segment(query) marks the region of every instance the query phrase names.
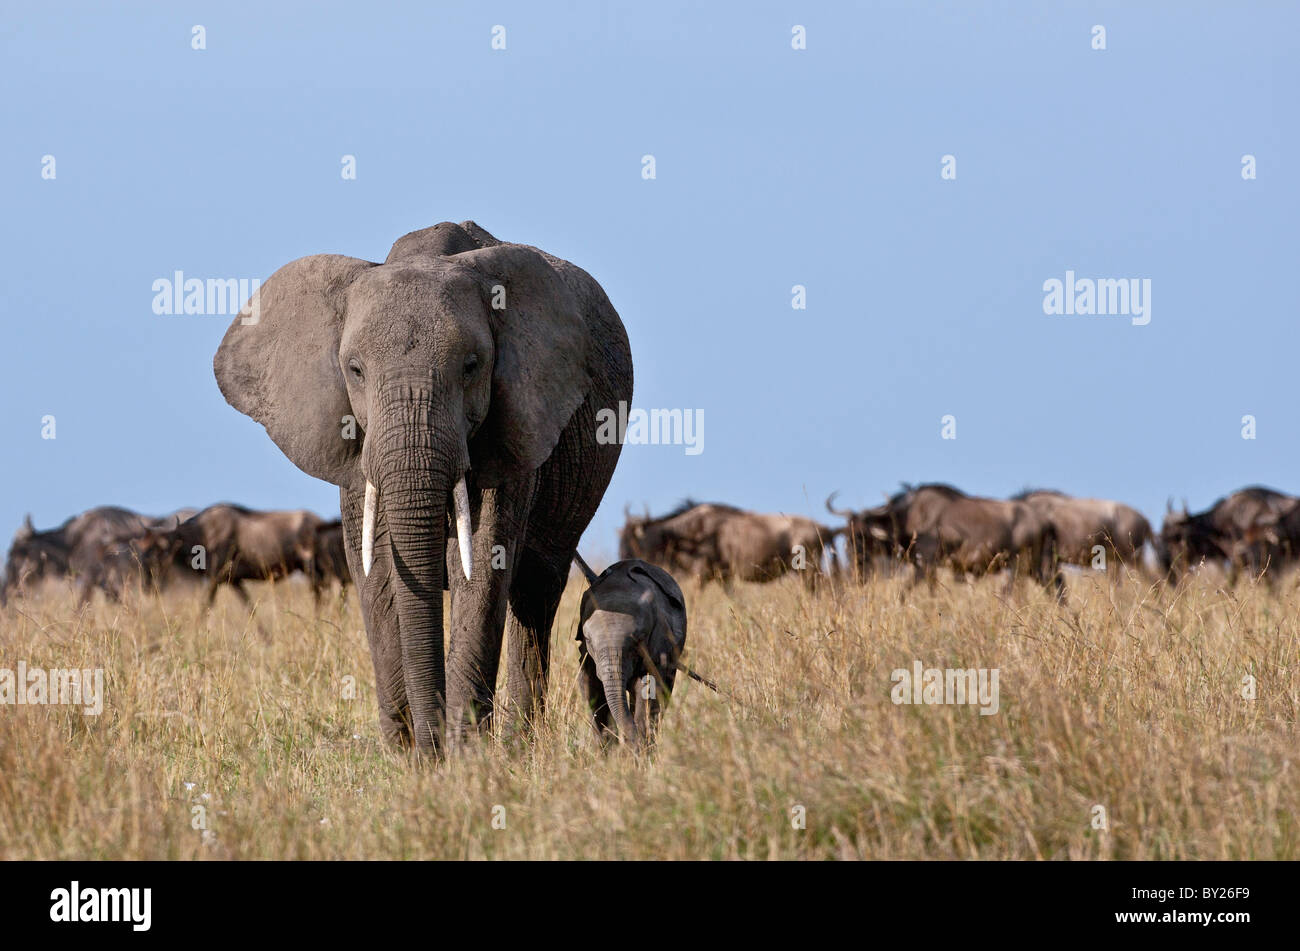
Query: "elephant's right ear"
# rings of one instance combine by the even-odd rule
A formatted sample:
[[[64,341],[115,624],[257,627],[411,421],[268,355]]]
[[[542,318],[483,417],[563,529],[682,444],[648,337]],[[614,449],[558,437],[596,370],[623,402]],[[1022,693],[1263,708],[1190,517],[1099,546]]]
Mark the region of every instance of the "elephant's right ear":
[[[352,485],[358,477],[361,435],[344,420],[353,412],[338,361],[346,290],[361,273],[376,265],[363,260],[339,255],[315,255],[297,259],[274,272],[228,329],[214,359],[214,371],[221,392],[232,406],[261,423],[277,446],[305,473],[339,485]]]

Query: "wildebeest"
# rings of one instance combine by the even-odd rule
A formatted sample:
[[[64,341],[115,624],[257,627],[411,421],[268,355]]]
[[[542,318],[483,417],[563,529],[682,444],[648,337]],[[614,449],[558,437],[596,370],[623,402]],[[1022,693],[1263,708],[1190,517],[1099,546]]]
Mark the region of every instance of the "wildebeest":
[[[846,519],[845,534],[849,556],[861,579],[872,574],[872,564],[875,558],[905,559],[909,557],[914,540],[921,531],[935,523],[939,511],[955,499],[968,497],[964,492],[950,485],[939,483],[930,483],[914,486],[905,483],[900,491],[878,506],[860,511],[834,509],[833,502],[837,493],[832,493],[825,503],[828,512]]]
[[[1168,505],[1158,547],[1162,567],[1171,581],[1176,582],[1191,567],[1204,562],[1225,564],[1230,583],[1235,583],[1239,571],[1245,569],[1258,576],[1266,567],[1261,559],[1269,549],[1267,545],[1269,534],[1297,503],[1297,497],[1262,486],[1249,486],[1219,499],[1207,510],[1191,514],[1185,506],[1180,513]],[[1281,538],[1274,532],[1272,536],[1280,546]]]
[[[20,592],[31,583],[48,577],[73,576],[78,586],[80,604],[88,601],[95,587],[102,588],[111,597],[118,597],[131,555],[129,544],[154,529],[174,522],[193,511],[186,510],[159,518],[140,514],[120,506],[100,506],[71,517],[56,529],[37,531],[28,516],[14,537],[6,562],[3,583],[0,587],[0,603],[4,602],[11,592]]]
[[[815,584],[826,549],[833,551],[833,541],[838,532],[806,517],[749,512],[729,505],[686,501],[677,510],[657,518],[629,518],[620,533],[620,559],[639,558],[668,570],[692,574],[702,581],[717,580],[727,584],[735,580],[763,582],[773,580],[790,571],[798,571],[808,586]]]
[[[6,603],[11,593],[20,595],[29,586],[46,578],[64,576],[68,573],[69,554],[61,528],[47,531],[36,531],[28,515],[15,535],[7,555],[2,583],[0,581],[0,604]]]
[[[345,597],[348,586],[352,583],[352,577],[347,563],[342,524],[340,518],[327,522],[321,522],[316,528],[311,580],[314,597],[319,604],[321,592],[333,582],[337,581],[341,587],[341,592]]]
[[[648,513],[643,517],[632,516],[625,507],[625,524],[619,532],[619,556],[621,560],[642,559],[668,570],[700,575],[708,563],[716,562],[720,556],[716,549],[717,526],[727,517],[744,513],[734,506],[714,503],[696,503],[688,498],[676,509],[662,516],[652,518]]]
[[[1045,586],[1054,585],[1059,598],[1064,593],[1064,583],[1057,566],[1055,531],[1050,521],[1024,502],[969,496],[950,485],[935,483],[905,487],[880,506],[851,514],[848,531],[857,551],[884,551],[912,561],[914,568],[913,584],[926,577],[933,587],[937,567],[948,564],[958,575],[983,575],[1010,567],[1012,584],[1017,573],[1027,573]]]
[[[1058,558],[1065,563],[1083,566],[1094,566],[1099,547],[1107,566],[1129,565],[1140,568],[1142,548],[1154,537],[1150,524],[1140,512],[1123,503],[1101,499],[1071,497],[1056,490],[1024,490],[1011,498],[1026,503],[1050,521],[1055,531]]]
[[[1300,499],[1298,499],[1272,523],[1260,523],[1249,529],[1233,551],[1236,560],[1250,565],[1258,571],[1267,572],[1265,576],[1271,584],[1280,572],[1300,559]]]
[[[221,584],[231,584],[247,604],[250,600],[243,582],[251,580],[278,580],[299,569],[310,579],[316,578],[314,563],[320,518],[309,511],[257,511],[230,503],[220,503],[204,509],[189,519],[170,529],[149,531],[138,544],[142,559],[161,568],[164,576],[171,572],[197,572],[206,582],[206,602],[211,605]]]

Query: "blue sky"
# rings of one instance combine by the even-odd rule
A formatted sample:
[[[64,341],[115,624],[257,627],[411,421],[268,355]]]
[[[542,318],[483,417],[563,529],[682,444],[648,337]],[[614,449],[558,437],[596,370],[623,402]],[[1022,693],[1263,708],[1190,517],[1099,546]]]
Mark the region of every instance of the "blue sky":
[[[28,511],[42,527],[98,503],[154,512],[221,501],[337,512],[337,490],[296,470],[257,425],[223,402],[210,363],[229,317],[154,315],[152,281],[172,275],[264,278],[295,257],[327,250],[380,261],[398,235],[444,220],[474,219],[500,238],[536,245],[585,267],[605,288],[627,327],[635,358],[637,406],[704,410],[704,452],[688,456],[680,446],[629,446],[584,546],[608,554],[625,503],[658,511],[688,495],[766,510],[819,514],[829,491],[860,507],[905,481],[946,480],[979,494],[1008,494],[1029,483],[1126,500],[1158,519],[1169,496],[1200,506],[1247,482],[1300,491],[1300,424],[1295,393],[1297,219],[1297,7],[1284,3],[891,3],[565,4],[321,3],[6,4],[0,31],[0,249],[9,265],[0,295],[0,444],[0,534],[8,535]],[[1088,277],[1151,279],[1152,321],[1043,315],[1043,282],[1069,270]],[[792,285],[807,287],[807,310],[791,309]],[[357,180],[341,178],[341,156],[356,155]],[[793,25],[806,26],[807,50],[791,50]],[[1242,180],[1242,155],[1256,156],[1257,180]],[[943,155],[956,156],[957,179],[940,179]],[[943,415],[956,416],[957,439],[940,439]],[[1241,439],[1243,415],[1257,417],[1257,439]],[[205,27],[207,49],[191,50],[192,25]],[[1092,50],[1092,25],[1106,27],[1106,50]],[[490,48],[495,24],[506,26],[506,50]],[[655,155],[657,179],[642,180],[644,154]],[[57,439],[40,438],[45,415],[56,416]],[[55,156],[57,178],[42,179],[42,156]]]

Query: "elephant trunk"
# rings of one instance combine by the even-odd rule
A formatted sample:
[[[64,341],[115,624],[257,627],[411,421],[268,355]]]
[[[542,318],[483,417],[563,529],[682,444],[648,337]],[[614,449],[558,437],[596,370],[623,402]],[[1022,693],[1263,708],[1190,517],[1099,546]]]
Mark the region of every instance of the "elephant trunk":
[[[374,492],[376,508],[381,505],[389,536],[401,661],[412,737],[416,750],[437,754],[443,749],[446,695],[443,636],[443,586],[448,498],[457,456],[441,448],[450,432],[433,421],[433,400],[423,387],[402,385],[385,394],[390,405],[369,461],[378,482]]]
[[[634,745],[639,742],[638,730],[627,706],[621,644],[605,647],[600,658],[601,677],[606,701],[623,742]]]

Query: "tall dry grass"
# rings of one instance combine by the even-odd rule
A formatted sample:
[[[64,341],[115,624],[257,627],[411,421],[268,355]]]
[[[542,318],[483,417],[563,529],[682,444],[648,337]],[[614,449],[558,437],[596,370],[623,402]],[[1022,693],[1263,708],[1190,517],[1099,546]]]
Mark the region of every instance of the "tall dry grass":
[[[731,694],[723,699],[682,678],[654,754],[600,753],[581,715],[575,688],[578,581],[567,590],[555,627],[548,718],[526,749],[486,741],[436,767],[415,767],[377,738],[371,667],[355,599],[314,614],[310,595],[299,585],[257,586],[254,614],[225,592],[209,615],[193,592],[139,596],[77,612],[70,594],[56,587],[0,610],[0,666],[103,667],[107,683],[106,708],[99,718],[65,707],[0,707],[0,858],[615,858],[646,859],[975,858],[1292,859],[1300,857],[1297,707],[1300,696],[1298,596],[1292,583],[1276,594],[1246,584],[1232,592],[1202,580],[1176,593],[1135,578],[1073,577],[1067,609],[1027,582],[1005,598],[999,580],[905,592],[902,578],[808,594],[792,579],[768,586],[686,588],[690,614],[689,661]],[[893,705],[890,673],[919,659],[928,667],[998,668],[1001,710],[983,717],[973,707]],[[1246,674],[1257,679],[1256,700],[1241,696]],[[1105,808],[1108,829],[1093,828],[1097,805]],[[357,698],[343,699],[348,675],[357,683]],[[201,805],[209,833],[192,828]]]

